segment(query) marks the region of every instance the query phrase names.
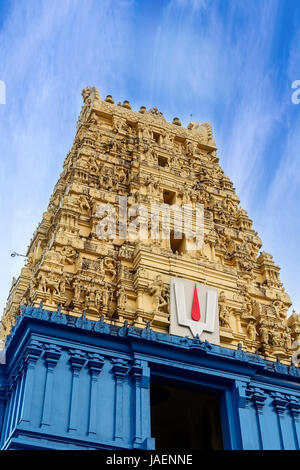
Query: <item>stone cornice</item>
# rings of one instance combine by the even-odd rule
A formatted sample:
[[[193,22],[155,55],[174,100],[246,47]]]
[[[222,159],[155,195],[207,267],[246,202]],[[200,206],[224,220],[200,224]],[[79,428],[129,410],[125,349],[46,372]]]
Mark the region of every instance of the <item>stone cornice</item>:
[[[200,124],[191,122],[187,128],[182,127],[173,123],[168,123],[160,112],[156,113],[151,110],[140,111],[138,112],[133,110],[129,107],[114,104],[105,100],[102,101],[98,90],[94,87],[88,87],[83,90],[84,103],[77,124],[77,134],[81,127],[86,125],[90,122],[92,111],[104,116],[108,116],[113,119],[116,117],[125,121],[129,121],[141,126],[145,125],[149,125],[159,130],[162,129],[169,132],[176,137],[197,141],[204,148],[211,150],[216,150],[216,144],[213,138],[209,141],[201,135],[201,131],[208,127],[211,131],[211,127],[209,123],[204,123]],[[85,94],[89,96],[86,100]]]
[[[149,323],[144,329],[128,326],[127,321],[122,328],[105,322],[103,316],[97,321],[62,314],[58,311],[53,312],[45,310],[41,307],[37,308],[29,306],[23,306],[21,315],[18,317],[16,326],[12,328],[11,333],[6,340],[7,357],[14,351],[16,341],[22,332],[22,325],[27,324],[29,320],[37,321],[44,326],[49,326],[51,325],[66,328],[71,332],[75,330],[84,334],[93,335],[99,335],[111,340],[115,338],[119,341],[130,341],[132,350],[134,343],[139,351],[140,350],[139,343],[145,348],[152,347],[167,349],[174,352],[191,353],[191,358],[195,356],[204,356],[211,361],[222,361],[227,364],[225,368],[232,367],[232,370],[245,368],[252,376],[255,374],[264,375],[275,378],[278,376],[284,376],[288,378],[289,382],[294,381],[299,382],[300,376],[300,368],[293,365],[289,366],[282,364],[272,362],[264,359],[259,355],[245,352],[240,349],[234,350],[211,344],[207,341],[203,342],[197,337],[193,339],[186,337],[184,338],[154,331],[151,329]]]

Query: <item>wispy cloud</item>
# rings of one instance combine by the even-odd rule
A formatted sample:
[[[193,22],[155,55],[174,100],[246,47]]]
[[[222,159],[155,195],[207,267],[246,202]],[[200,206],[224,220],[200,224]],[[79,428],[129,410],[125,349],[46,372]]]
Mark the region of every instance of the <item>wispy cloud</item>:
[[[299,61],[300,57],[300,32],[296,30],[291,42],[291,46],[288,56],[288,63],[286,71],[286,84],[284,96],[284,104],[282,112],[282,126],[284,130],[282,137],[281,151],[277,153],[277,167],[267,193],[264,208],[268,218],[260,222],[264,227],[265,238],[270,250],[276,253],[282,272],[281,276],[298,312],[300,311],[300,265],[299,244],[300,222],[300,210],[299,206],[300,196],[300,106],[292,104],[291,97],[293,91],[291,87],[292,82],[300,77]]]
[[[0,236],[1,252],[0,287],[0,300],[3,307],[8,293],[12,275],[17,275],[23,259],[10,258],[11,251],[15,250],[24,254],[32,234],[46,207],[48,200],[62,167],[63,160],[72,144],[77,117],[81,106],[81,88],[92,83],[105,91],[124,88],[123,71],[126,64],[127,39],[129,31],[129,18],[132,2],[125,1],[66,0],[62,2],[57,0],[45,1],[27,0],[23,2],[14,1],[0,31],[0,53],[1,75],[7,86],[7,104],[0,107],[0,150],[2,171],[0,175],[1,193],[0,207],[3,224]]]
[[[23,252],[46,205],[61,168],[62,162],[72,143],[76,121],[81,105],[80,90],[87,85],[97,85],[101,94],[112,93],[116,100],[130,99],[134,105],[158,106],[170,121],[177,114],[185,125],[189,119],[212,122],[219,150],[220,163],[233,181],[243,205],[249,212],[267,250],[273,253],[275,261],[283,266],[282,277],[296,307],[300,312],[300,295],[297,281],[300,263],[296,234],[299,228],[299,169],[299,109],[290,102],[290,82],[299,78],[300,35],[297,25],[297,1],[290,0],[289,5],[278,0],[240,1],[171,0],[164,2],[156,0],[141,2],[126,0],[52,0],[20,2],[13,0],[0,30],[0,78],[7,84],[7,104],[0,106],[1,199],[0,207],[5,225],[0,235],[2,268],[0,272],[0,304],[4,304],[12,274],[18,274],[18,261],[8,256],[13,249]]]
[[[290,31],[283,33],[290,36],[278,39],[283,13],[282,2],[265,0],[264,2],[226,2],[216,2],[198,3],[197,11],[190,9],[184,1],[168,2],[156,32],[152,69],[151,87],[154,101],[161,102],[171,115],[180,113],[187,123],[190,112],[196,120],[212,122],[219,150],[220,162],[233,181],[241,200],[242,206],[247,209],[264,243],[263,248],[271,251],[276,262],[283,266],[282,277],[296,307],[300,312],[300,297],[298,285],[300,256],[298,254],[296,229],[299,218],[299,210],[295,201],[299,201],[299,159],[296,155],[299,147],[298,126],[297,120],[286,126],[286,114],[291,112],[290,97],[286,92],[286,87],[280,88],[280,82],[285,82],[289,87],[289,79],[281,61],[281,48],[289,51],[289,44],[293,45],[290,57],[290,69],[293,63],[293,79],[298,78],[300,45],[295,19],[291,18]],[[280,226],[280,230],[273,230],[273,225]]]
[[[264,159],[264,147],[280,114],[280,108],[274,91],[270,59],[277,18],[277,2],[262,2],[259,11],[247,1],[247,8],[243,8],[239,2],[232,2],[227,4],[226,14],[219,9],[220,2],[208,3],[199,2],[197,12],[187,7],[185,1],[177,1],[168,3],[156,33],[154,55],[154,62],[152,68],[152,88],[155,102],[165,100],[169,112],[178,113],[179,109],[187,120],[191,112],[194,119],[209,120],[213,123],[224,166],[237,185],[245,204],[251,206],[251,195],[253,188],[248,183],[250,178]],[[251,178],[255,183],[258,178]]]

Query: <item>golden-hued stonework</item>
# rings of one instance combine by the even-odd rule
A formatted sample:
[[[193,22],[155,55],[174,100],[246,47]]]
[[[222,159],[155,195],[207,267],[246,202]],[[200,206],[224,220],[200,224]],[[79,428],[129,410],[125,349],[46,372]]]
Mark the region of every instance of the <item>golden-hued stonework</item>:
[[[177,117],[169,124],[157,109],[133,111],[128,101],[115,105],[110,95],[103,101],[95,87],[86,87],[82,93],[84,102],[78,121],[75,142],[65,160],[63,170],[51,196],[48,208],[33,236],[27,254],[27,262],[18,279],[13,281],[2,321],[2,340],[6,337],[20,312],[21,304],[39,306],[42,301],[45,309],[54,311],[59,307],[63,313],[76,316],[86,315],[90,319],[98,319],[103,315],[106,321],[119,325],[128,324],[144,328],[147,321],[155,331],[169,332],[169,283],[171,277],[179,277],[201,283],[218,289],[221,346],[236,348],[239,343],[248,352],[258,352],[268,359],[290,363],[292,355],[292,342],[300,338],[300,317],[295,312],[287,319],[286,314],[291,302],[280,281],[278,267],[269,253],[259,252],[262,244],[245,210],[241,208],[232,183],[220,166],[210,124],[191,123],[184,129]],[[152,203],[204,205],[204,242],[200,250],[190,251],[171,236],[169,240],[100,239],[96,232],[99,219],[97,207],[105,202],[117,207],[120,196],[127,196],[128,208],[139,203],[149,208]]]

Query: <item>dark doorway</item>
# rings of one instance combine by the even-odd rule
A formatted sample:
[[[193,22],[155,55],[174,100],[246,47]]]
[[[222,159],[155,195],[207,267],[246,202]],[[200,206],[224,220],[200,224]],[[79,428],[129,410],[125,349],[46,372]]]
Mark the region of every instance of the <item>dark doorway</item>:
[[[173,381],[161,382],[160,380],[151,382],[151,434],[155,439],[157,450],[165,449],[176,450],[180,449],[191,450],[216,450],[223,449],[220,415],[220,399],[219,395],[196,387],[188,386]]]
[[[174,231],[171,231],[170,234],[170,246],[173,253],[181,254],[185,252],[185,248],[186,244],[185,236],[182,232],[178,235],[182,238],[175,238]]]

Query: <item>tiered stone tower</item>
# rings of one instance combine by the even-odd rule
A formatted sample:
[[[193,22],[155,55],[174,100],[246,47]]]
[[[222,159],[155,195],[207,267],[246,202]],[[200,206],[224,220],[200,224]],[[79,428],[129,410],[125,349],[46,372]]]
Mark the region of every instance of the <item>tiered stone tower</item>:
[[[109,94],[103,102],[96,88],[88,87],[82,92],[84,103],[78,122],[74,144],[64,163],[64,168],[56,185],[47,210],[32,239],[27,254],[27,262],[18,279],[13,281],[2,321],[2,338],[6,337],[15,322],[22,304],[42,305],[49,310],[60,308],[62,313],[98,320],[102,314],[106,320],[121,326],[125,321],[136,326],[145,327],[145,322],[149,322],[154,330],[168,332],[169,324],[168,291],[170,276],[185,278],[219,289],[220,345],[235,349],[239,343],[247,351],[261,353],[268,359],[290,363],[292,354],[292,342],[300,337],[300,317],[295,313],[287,320],[286,313],[291,304],[279,278],[279,268],[269,253],[259,252],[262,244],[245,210],[241,208],[232,183],[220,167],[210,124],[190,122],[187,129],[182,127],[178,117],[170,125],[156,108],[146,110],[143,106],[138,112],[132,111],[128,101],[116,105]],[[138,202],[149,207],[152,202],[181,205],[200,203],[204,205],[204,244],[200,250],[192,252],[185,249],[185,245],[172,238],[162,241],[141,241],[129,239],[100,240],[96,233],[99,220],[97,208],[101,203],[109,203],[117,207],[120,196],[127,196],[129,207]]]

